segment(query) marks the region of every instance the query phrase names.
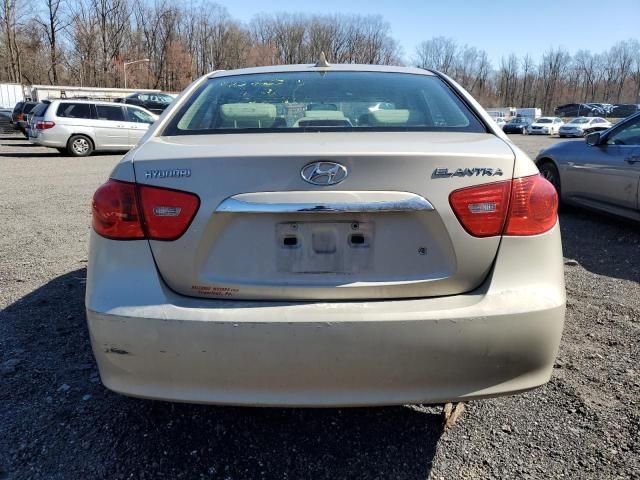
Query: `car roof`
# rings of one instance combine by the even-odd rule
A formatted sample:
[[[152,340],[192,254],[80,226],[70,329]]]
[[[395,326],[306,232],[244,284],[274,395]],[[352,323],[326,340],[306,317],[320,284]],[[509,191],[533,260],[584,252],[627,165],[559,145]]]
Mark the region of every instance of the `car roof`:
[[[215,71],[208,74],[208,78],[218,77],[267,73],[304,72],[331,72],[336,71],[347,72],[372,72],[399,73],[432,76],[435,74],[429,70],[413,67],[409,67],[378,65],[354,64],[337,64],[326,67],[320,67],[315,64],[299,64],[295,65],[286,65],[268,66],[245,68],[233,70],[225,70]]]
[[[119,104],[115,102],[108,101],[104,101],[85,99],[66,98],[64,99],[57,99],[52,101],[51,103],[58,102],[84,103],[102,105],[114,105],[123,106],[123,104]]]
[[[127,107],[142,110],[146,112],[151,113],[142,106],[126,104],[117,102],[82,99],[66,98],[68,99],[58,99],[51,101],[51,105],[56,102],[60,103],[64,102],[69,103],[82,103],[99,105]]]

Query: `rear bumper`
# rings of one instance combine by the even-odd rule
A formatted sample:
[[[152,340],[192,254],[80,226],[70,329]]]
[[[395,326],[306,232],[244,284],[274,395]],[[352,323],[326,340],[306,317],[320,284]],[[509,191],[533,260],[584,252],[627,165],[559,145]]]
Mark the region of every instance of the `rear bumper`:
[[[113,242],[92,234],[86,304],[91,341],[104,384],[114,391],[140,397],[189,402],[281,406],[322,406],[418,403],[436,403],[512,393],[537,387],[549,380],[560,340],[564,320],[565,298],[559,230],[556,226],[551,232],[537,237],[503,239],[494,270],[483,286],[470,294],[426,299],[362,302],[301,303],[204,300],[179,296],[167,289],[158,277],[146,242]],[[122,269],[109,268],[107,263],[115,252],[122,256]],[[545,256],[531,259],[532,245]],[[145,261],[150,267],[140,268]]]
[[[40,130],[37,137],[31,136],[29,139],[31,143],[37,144],[43,146],[55,148],[65,148],[66,146],[67,137],[63,135],[57,133],[53,133],[47,130]]]

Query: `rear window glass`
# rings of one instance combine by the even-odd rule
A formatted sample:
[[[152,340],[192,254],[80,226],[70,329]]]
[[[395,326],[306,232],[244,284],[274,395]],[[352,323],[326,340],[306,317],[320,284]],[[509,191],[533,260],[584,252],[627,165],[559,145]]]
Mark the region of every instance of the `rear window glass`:
[[[56,114],[58,117],[71,118],[90,119],[94,118],[91,111],[91,104],[87,103],[65,103],[67,102],[59,104]]]
[[[49,106],[49,103],[38,103],[35,108],[32,110],[33,116],[37,117],[42,116],[45,114]]]
[[[219,133],[264,132],[276,131],[283,132],[334,130],[346,131],[357,130],[409,130],[486,132],[484,126],[444,82],[436,76],[381,72],[286,72],[230,76],[209,79],[194,93],[174,116],[165,130],[163,135],[185,135]]]
[[[24,113],[26,114],[31,112],[37,104],[37,103],[28,102],[24,105],[23,112]]]
[[[121,106],[96,105],[97,115],[98,120],[120,121],[124,121],[124,116],[123,111]]]

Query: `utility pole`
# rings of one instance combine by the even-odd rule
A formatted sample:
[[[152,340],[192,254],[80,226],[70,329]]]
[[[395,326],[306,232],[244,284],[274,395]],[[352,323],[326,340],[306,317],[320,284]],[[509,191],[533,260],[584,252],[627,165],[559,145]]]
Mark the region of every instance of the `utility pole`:
[[[148,58],[137,60],[134,61],[124,62],[123,66],[124,72],[124,87],[126,90],[127,86],[127,66],[133,64],[145,62],[149,62],[149,61],[150,60]]]

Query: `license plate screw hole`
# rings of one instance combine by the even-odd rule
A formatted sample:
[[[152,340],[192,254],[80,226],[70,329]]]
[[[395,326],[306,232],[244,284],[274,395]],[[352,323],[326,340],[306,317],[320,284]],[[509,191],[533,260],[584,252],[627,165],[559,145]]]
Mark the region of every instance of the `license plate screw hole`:
[[[359,223],[355,222],[351,224],[351,228],[354,230],[358,230],[359,228]]]
[[[293,236],[286,236],[288,237],[284,237],[283,242],[284,246],[287,247],[292,248],[297,246],[298,245],[298,241],[297,237]]]
[[[418,254],[421,255],[426,255],[427,251],[428,250],[424,247],[420,247],[419,249],[418,247]]]
[[[364,235],[360,234],[352,234],[351,236],[350,243],[353,245],[363,245],[365,244],[365,240]]]

